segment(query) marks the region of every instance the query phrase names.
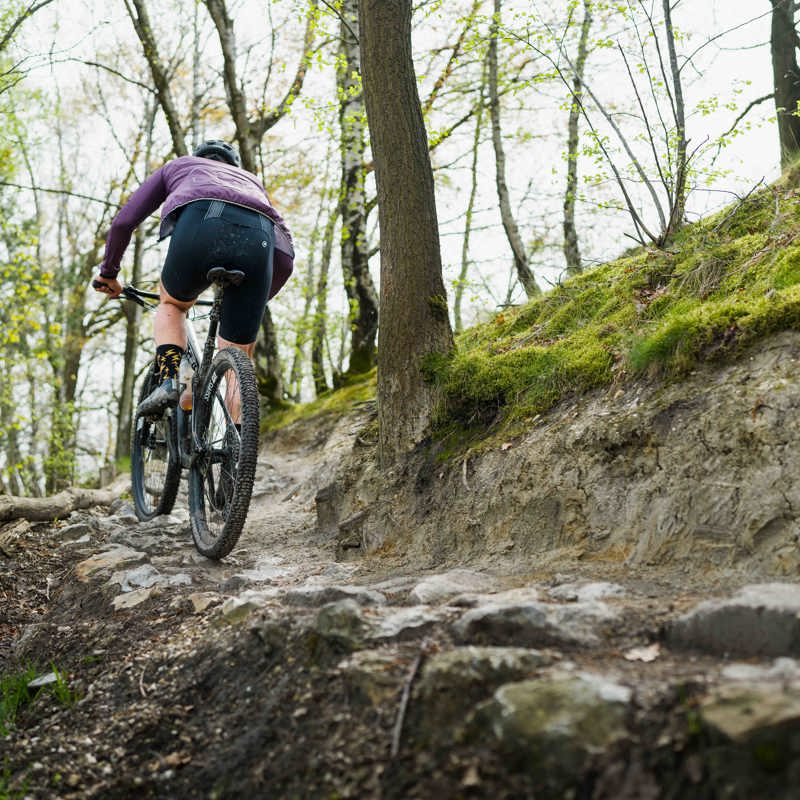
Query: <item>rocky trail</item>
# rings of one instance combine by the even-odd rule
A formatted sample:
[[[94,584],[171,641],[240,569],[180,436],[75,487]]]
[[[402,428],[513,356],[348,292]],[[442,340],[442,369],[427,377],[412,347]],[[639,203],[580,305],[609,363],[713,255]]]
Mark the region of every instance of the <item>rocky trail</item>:
[[[16,521],[0,529],[0,673],[5,683],[31,665],[44,685],[32,688],[0,740],[0,798],[710,798],[795,798],[800,774],[800,589],[791,577],[682,559],[649,563],[609,556],[585,559],[566,546],[544,561],[520,557],[507,546],[465,563],[430,564],[388,544],[350,553],[351,517],[329,533],[330,480],[345,458],[363,446],[366,411],[323,430],[272,437],[262,453],[250,518],[237,550],[220,565],[195,554],[182,498],[171,516],[139,524],[125,499],[54,524]],[[476,479],[457,466],[463,484]]]

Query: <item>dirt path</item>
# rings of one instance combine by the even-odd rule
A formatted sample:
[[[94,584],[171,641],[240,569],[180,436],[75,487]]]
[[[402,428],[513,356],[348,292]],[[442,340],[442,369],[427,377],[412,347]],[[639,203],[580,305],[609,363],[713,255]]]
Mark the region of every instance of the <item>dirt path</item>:
[[[565,554],[530,576],[513,563],[422,572],[387,552],[345,563],[335,560],[334,542],[317,533],[314,495],[353,443],[354,427],[343,424],[317,438],[279,441],[261,459],[250,518],[239,546],[223,565],[198,557],[191,545],[185,509],[151,523],[139,525],[124,502],[107,511],[75,514],[66,524],[6,527],[0,565],[0,656],[5,692],[29,664],[40,677],[57,670],[56,682],[30,691],[12,720],[7,712],[0,764],[0,798],[466,797],[793,797],[800,760],[800,594],[793,584],[765,586],[682,617],[704,599],[731,595],[731,575],[573,562]]]

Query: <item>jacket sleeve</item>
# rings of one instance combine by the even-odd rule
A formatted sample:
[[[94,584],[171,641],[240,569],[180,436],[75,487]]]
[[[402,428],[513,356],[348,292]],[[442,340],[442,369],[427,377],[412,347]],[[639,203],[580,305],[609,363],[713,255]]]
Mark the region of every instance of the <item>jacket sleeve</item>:
[[[135,228],[160,207],[167,197],[167,191],[162,168],[148,177],[132,195],[113,220],[107,236],[104,256],[100,268],[100,275],[104,277],[115,278],[120,270],[120,263]]]

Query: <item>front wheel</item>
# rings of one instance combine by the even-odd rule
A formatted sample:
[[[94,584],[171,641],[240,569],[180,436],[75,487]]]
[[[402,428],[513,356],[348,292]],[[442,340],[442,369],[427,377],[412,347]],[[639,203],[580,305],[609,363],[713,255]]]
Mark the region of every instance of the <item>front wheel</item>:
[[[158,515],[167,514],[172,510],[179,489],[181,466],[174,452],[175,417],[170,411],[159,417],[149,417],[135,414],[131,443],[131,472],[132,490],[136,514],[140,520],[147,521]],[[139,396],[139,404],[158,385],[157,376],[150,369],[142,385]]]
[[[209,558],[220,559],[230,553],[240,536],[248,512],[256,470],[259,429],[259,403],[253,364],[243,351],[234,348],[224,348],[217,353],[201,385],[195,386],[192,429],[195,452],[189,474],[188,496],[193,538],[198,551]],[[235,424],[229,409],[235,409],[238,403],[240,410],[240,421]]]

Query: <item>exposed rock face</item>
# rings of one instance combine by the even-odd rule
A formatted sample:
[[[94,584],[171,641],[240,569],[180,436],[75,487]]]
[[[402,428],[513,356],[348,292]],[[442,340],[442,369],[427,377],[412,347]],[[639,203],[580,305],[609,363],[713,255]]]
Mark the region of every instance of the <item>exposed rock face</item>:
[[[560,548],[571,548],[574,555],[601,554],[636,565],[690,559],[717,568],[748,563],[755,574],[796,575],[800,562],[797,538],[800,533],[800,394],[797,390],[800,349],[800,333],[784,333],[733,365],[705,367],[680,383],[603,393],[562,406],[542,416],[529,431],[478,455],[440,462],[435,449],[419,453],[395,484],[382,492],[372,470],[341,469],[329,495],[338,497],[336,507],[325,505],[325,530],[336,537],[336,522],[346,523],[347,547],[369,551],[390,543],[420,566],[456,565],[482,557],[509,559],[519,566],[552,557]]]

